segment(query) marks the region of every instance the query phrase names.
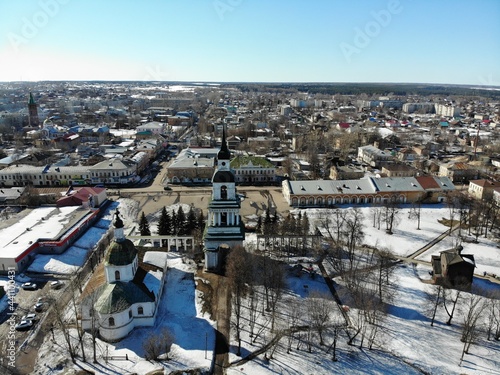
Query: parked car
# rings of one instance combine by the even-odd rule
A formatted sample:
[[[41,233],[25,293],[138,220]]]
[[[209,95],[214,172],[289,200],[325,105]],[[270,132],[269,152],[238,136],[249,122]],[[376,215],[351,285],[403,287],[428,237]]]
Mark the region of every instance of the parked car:
[[[15,329],[19,331],[26,330],[30,329],[33,325],[33,322],[30,320],[22,320],[17,324],[15,325]]]
[[[37,289],[37,285],[34,283],[30,282],[26,282],[22,284],[22,288],[25,290],[35,290]]]
[[[34,313],[30,313],[26,315],[24,315],[21,319],[21,321],[25,321],[27,320],[32,321],[32,322],[36,320],[36,314]]]
[[[34,309],[37,312],[42,312],[45,306],[46,305],[42,302],[39,302],[35,304]]]
[[[164,190],[168,190],[166,191],[171,190],[172,190],[170,186],[164,186]]]
[[[53,289],[59,289],[63,286],[63,282],[62,282],[58,280],[54,281],[50,283],[50,287]]]

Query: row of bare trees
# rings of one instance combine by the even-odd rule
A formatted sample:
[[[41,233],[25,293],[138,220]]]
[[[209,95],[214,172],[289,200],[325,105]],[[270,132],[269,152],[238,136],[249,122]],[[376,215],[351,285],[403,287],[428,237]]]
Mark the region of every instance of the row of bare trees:
[[[459,235],[463,235],[463,228],[467,235],[475,237],[475,241],[478,241],[479,236],[486,238],[492,230],[500,228],[500,205],[491,199],[475,199],[466,193],[459,191],[455,191],[447,195],[447,204],[449,211],[450,222],[458,221],[459,227]]]
[[[327,346],[326,337],[334,338],[327,351],[333,350],[335,358],[336,342],[339,331],[345,328],[346,323],[331,295],[320,294],[315,292],[307,293],[306,298],[291,302],[285,298],[287,285],[286,280],[286,266],[280,262],[269,258],[251,254],[242,247],[232,248],[227,260],[226,275],[231,286],[232,296],[232,311],[231,326],[234,333],[234,337],[238,344],[237,354],[241,356],[241,345],[243,329],[247,330],[248,335],[253,344],[261,340],[264,346],[253,355],[265,352],[268,358],[272,358],[273,354],[281,340],[285,337],[285,345],[287,352],[291,352],[295,341],[297,350],[304,346],[306,350],[311,351],[313,346],[316,342],[321,346]]]
[[[481,333],[486,335],[487,340],[500,340],[500,294],[496,291],[486,291],[476,287],[469,292],[465,288],[460,286],[452,288],[446,282],[432,287],[428,295],[429,301],[432,308],[430,325],[433,326],[436,320],[437,312],[441,310],[445,312],[446,324],[451,325],[453,319],[458,311],[461,327],[461,334],[460,339],[464,344],[462,350],[460,362],[462,362],[464,355],[469,353],[472,344],[478,343]]]

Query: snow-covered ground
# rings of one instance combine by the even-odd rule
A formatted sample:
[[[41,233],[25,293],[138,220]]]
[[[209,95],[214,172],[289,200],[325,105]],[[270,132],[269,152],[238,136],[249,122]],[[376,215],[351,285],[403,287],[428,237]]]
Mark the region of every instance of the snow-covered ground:
[[[406,257],[415,252],[450,228],[439,222],[443,218],[448,219],[450,214],[449,209],[443,204],[422,206],[420,222],[420,230],[417,229],[418,225],[416,218],[409,218],[410,206],[403,207],[398,216],[399,223],[393,229],[393,235],[385,234],[385,226],[383,222],[378,230],[374,225],[373,212],[370,207],[363,207],[359,208],[363,215],[363,227],[364,237],[362,242],[367,245],[389,250],[397,256]],[[481,274],[485,271],[489,273],[500,275],[500,248],[496,246],[500,244],[499,239],[495,240],[478,237],[478,243],[462,242],[463,254],[474,254],[476,262],[475,274]],[[432,255],[436,255],[441,251],[453,248],[457,240],[455,231],[452,236],[447,237],[416,258],[430,262]],[[329,209],[308,209],[307,214],[311,225],[320,225],[321,217],[328,213]],[[459,217],[455,216],[455,220]]]
[[[341,334],[338,343],[337,362],[331,361],[331,350],[327,353],[332,337],[327,337],[326,346],[313,345],[311,354],[303,345],[297,350],[294,341],[291,353],[287,354],[284,337],[273,355],[273,359],[267,361],[262,354],[252,361],[228,368],[228,374],[325,374],[338,373],[361,374],[420,374],[421,370],[434,374],[500,374],[500,350],[498,341],[486,341],[483,333],[459,367],[461,350],[460,333],[463,307],[460,303],[452,326],[445,325],[446,317],[444,309],[439,309],[434,327],[430,326],[430,304],[428,296],[432,286],[421,281],[429,278],[430,266],[420,265],[400,265],[396,268],[392,285],[395,296],[389,308],[389,313],[381,322],[380,332],[373,350],[346,345],[347,338]],[[78,363],[83,367],[93,371],[97,374],[124,374],[131,373],[144,374],[157,368],[165,368],[168,374],[171,370],[198,367],[209,369],[214,341],[214,323],[201,313],[200,293],[195,290],[194,272],[196,265],[182,262],[182,258],[169,252],[167,280],[155,328],[138,328],[127,338],[116,344],[99,343],[99,355],[118,356],[128,355],[129,361],[113,360],[106,364],[101,358],[98,365]],[[387,235],[384,229],[374,229],[370,208],[362,208],[364,219],[365,244],[386,248],[401,256],[406,256],[414,252],[448,229],[437,221],[448,217],[449,211],[445,206],[437,205],[423,208],[419,231],[415,219],[408,219],[409,207],[403,210],[393,235]],[[159,331],[163,327],[168,327],[175,335],[172,360],[159,363],[145,361],[142,346],[144,338]],[[312,279],[288,275],[288,285],[280,312],[284,317],[290,307],[301,302],[315,290],[326,293],[327,288],[321,278]],[[477,273],[487,272],[500,274],[500,250],[493,241],[479,238],[479,244],[463,243],[465,253],[472,253],[476,256]],[[62,371],[48,368],[66,358],[64,348],[47,337],[39,352],[39,358],[35,374],[60,374]],[[139,211],[138,203],[129,199],[119,200],[119,210],[123,214],[126,229],[135,226]],[[272,335],[263,335],[253,345],[247,333],[243,333],[242,356],[246,355],[263,345]],[[453,246],[452,240],[445,239],[419,257],[429,262],[431,255]],[[500,285],[475,278],[475,282],[492,289],[500,290]],[[236,343],[232,334],[230,362],[240,359],[236,354]],[[312,225],[323,210],[306,210]],[[151,229],[156,225],[159,214],[149,216]],[[247,244],[255,241],[255,235],[248,235]],[[264,315],[258,318],[262,325],[269,318]],[[91,352],[91,346],[87,347],[87,357]],[[106,216],[104,220],[110,220],[112,216]],[[354,314],[356,309],[351,309],[350,314]],[[64,341],[56,337],[56,342]]]

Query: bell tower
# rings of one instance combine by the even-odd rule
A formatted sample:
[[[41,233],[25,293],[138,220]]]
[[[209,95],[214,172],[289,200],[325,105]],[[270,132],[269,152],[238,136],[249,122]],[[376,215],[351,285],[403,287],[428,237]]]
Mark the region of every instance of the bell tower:
[[[29,95],[28,110],[29,120],[29,124],[31,127],[35,127],[39,126],[39,120],[37,106],[36,102],[35,102],[32,94],[31,91]]]
[[[221,147],[217,155],[216,169],[212,178],[212,196],[208,208],[207,229],[204,237],[205,269],[211,272],[217,272],[221,270],[226,256],[231,247],[242,245],[245,238],[244,226],[239,213],[241,205],[239,196],[236,194],[235,177],[230,168],[230,152],[227,145],[226,136],[226,130],[224,126]]]

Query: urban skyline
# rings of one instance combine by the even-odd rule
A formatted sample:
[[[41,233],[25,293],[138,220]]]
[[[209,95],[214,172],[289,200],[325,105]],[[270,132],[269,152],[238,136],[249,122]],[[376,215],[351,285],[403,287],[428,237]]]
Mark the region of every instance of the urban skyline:
[[[1,39],[0,54],[3,68],[0,72],[0,81],[85,80],[203,81],[208,82],[399,82],[482,85],[500,86],[500,68],[497,62],[500,58],[500,26],[497,21],[500,15],[500,2],[492,0],[472,2],[463,0],[438,2],[394,0],[384,1],[319,1],[312,3],[298,1],[278,2],[230,0],[201,1],[151,1],[146,4],[132,1],[110,2],[55,0],[17,2],[1,2],[0,7],[4,20],[0,26]]]

